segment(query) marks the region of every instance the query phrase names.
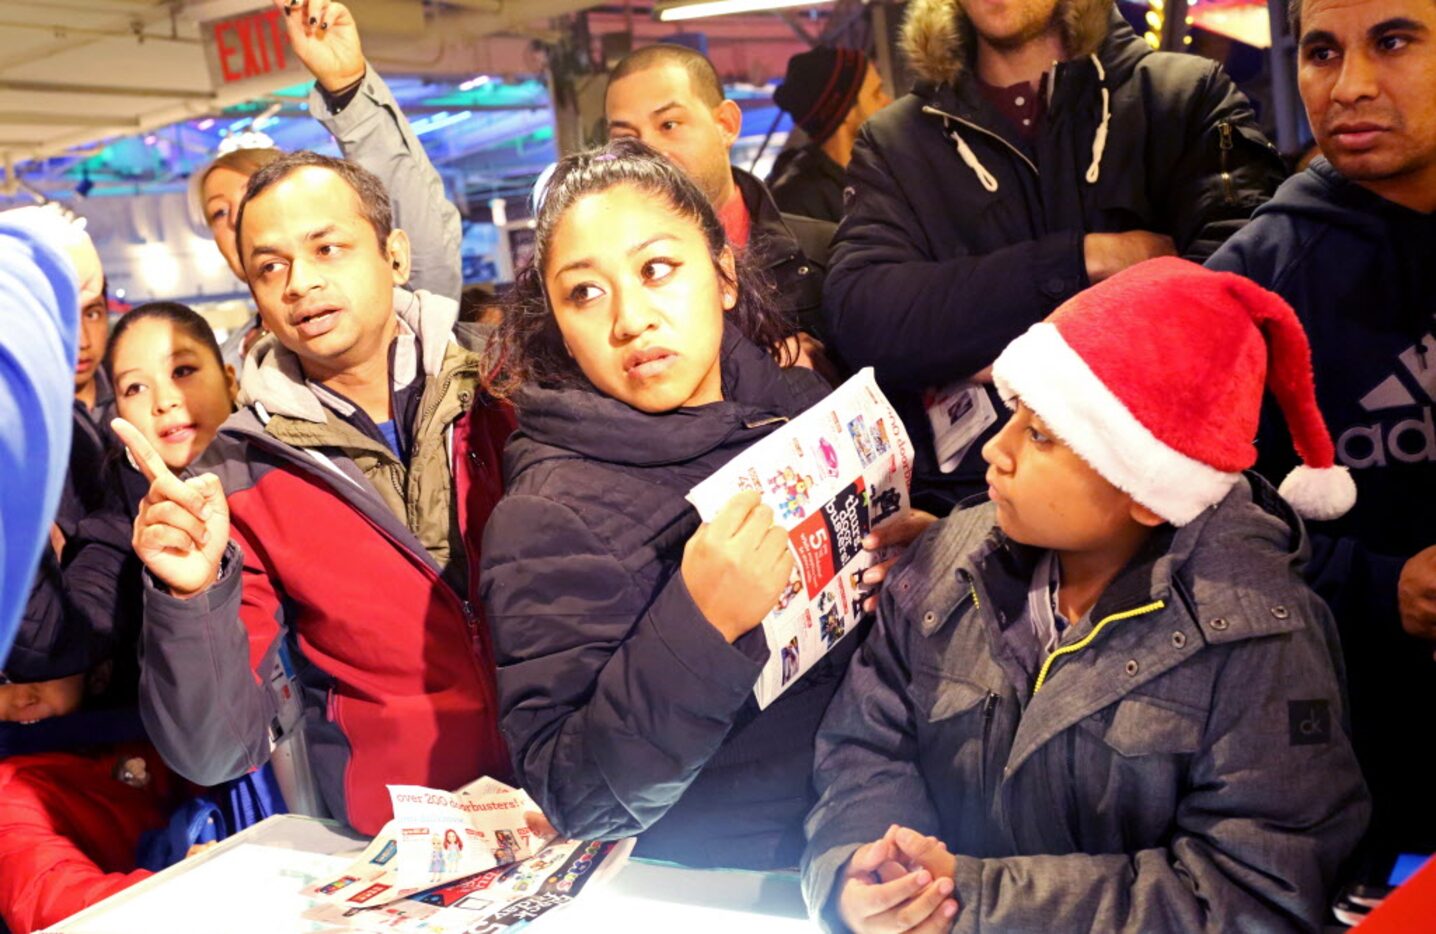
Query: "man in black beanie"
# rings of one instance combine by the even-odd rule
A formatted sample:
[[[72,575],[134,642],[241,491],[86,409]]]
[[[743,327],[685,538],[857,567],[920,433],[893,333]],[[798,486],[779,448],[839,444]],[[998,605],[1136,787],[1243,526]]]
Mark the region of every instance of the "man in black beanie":
[[[859,50],[820,47],[791,57],[786,74],[773,99],[811,139],[808,144],[794,151],[789,159],[781,159],[770,179],[770,188],[779,207],[785,212],[838,222],[843,214],[843,177],[858,131],[866,119],[892,102],[877,70]]]

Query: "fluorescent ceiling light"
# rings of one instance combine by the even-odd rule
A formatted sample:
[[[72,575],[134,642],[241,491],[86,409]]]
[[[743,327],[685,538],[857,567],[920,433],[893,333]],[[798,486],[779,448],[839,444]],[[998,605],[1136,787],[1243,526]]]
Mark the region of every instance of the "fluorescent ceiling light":
[[[831,0],[701,0],[694,2],[664,7],[659,10],[658,17],[661,21],[669,22],[732,14],[767,11],[824,4]]]

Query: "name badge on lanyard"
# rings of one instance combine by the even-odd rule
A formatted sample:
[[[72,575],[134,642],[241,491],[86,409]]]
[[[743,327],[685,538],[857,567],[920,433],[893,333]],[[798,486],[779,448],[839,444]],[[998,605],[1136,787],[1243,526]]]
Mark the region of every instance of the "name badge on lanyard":
[[[937,389],[930,389],[925,393],[924,405],[933,433],[936,457],[941,472],[950,473],[957,468],[974,442],[997,421],[997,412],[984,385],[968,381],[959,381]]]

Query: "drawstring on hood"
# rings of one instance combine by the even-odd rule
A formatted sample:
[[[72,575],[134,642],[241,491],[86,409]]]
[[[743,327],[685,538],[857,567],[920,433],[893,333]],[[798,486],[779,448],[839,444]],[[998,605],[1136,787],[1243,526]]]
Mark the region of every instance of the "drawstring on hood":
[[[1092,161],[1087,171],[1085,178],[1089,184],[1094,184],[1100,179],[1100,167],[1108,136],[1110,117],[1110,92],[1106,84],[1106,72],[1094,51],[1089,57],[1096,69],[1100,86],[1102,106],[1102,117],[1095,134],[1092,146]]]
[[[963,160],[973,171],[984,188],[991,193],[998,190],[998,183],[995,177],[985,168],[972,150],[954,129],[950,134],[956,145],[958,153]]]
[[[1111,115],[1110,104],[1110,91],[1106,84],[1106,72],[1096,54],[1088,55],[1096,70],[1100,86],[1101,106],[1101,118],[1092,142],[1092,160],[1084,176],[1088,185],[1099,182],[1101,164],[1108,138]],[[953,126],[951,117],[933,108],[923,108],[942,117],[945,133],[953,140],[958,155],[973,172],[984,189],[990,193],[998,191],[999,185],[998,180],[981,162],[975,153]]]
[[[957,153],[966,165],[973,171],[982,187],[989,192],[997,192],[999,185],[998,180],[980,161],[975,153],[952,126],[950,117],[942,115],[945,130],[955,144]]]

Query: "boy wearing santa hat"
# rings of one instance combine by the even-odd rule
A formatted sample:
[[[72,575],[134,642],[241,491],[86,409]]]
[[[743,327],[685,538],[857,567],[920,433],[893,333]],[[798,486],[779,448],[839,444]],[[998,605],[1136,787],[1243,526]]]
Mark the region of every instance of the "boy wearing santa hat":
[[[1366,827],[1370,802],[1349,742],[1337,639],[1329,611],[1299,577],[1307,546],[1300,516],[1330,518],[1350,507],[1355,494],[1315,405],[1307,340],[1289,305],[1247,280],[1168,257],[1140,264],[1076,296],[1006,348],[992,374],[1014,417],[986,446],[990,502],[952,514],[910,549],[883,587],[878,624],[858,654],[819,731],[815,777],[821,799],[809,818],[803,884],[810,910],[830,928],[859,931],[1101,930],[1106,931],[1287,930],[1320,928],[1339,867]],[[1276,490],[1249,472],[1264,386],[1279,400],[1303,464]]]

